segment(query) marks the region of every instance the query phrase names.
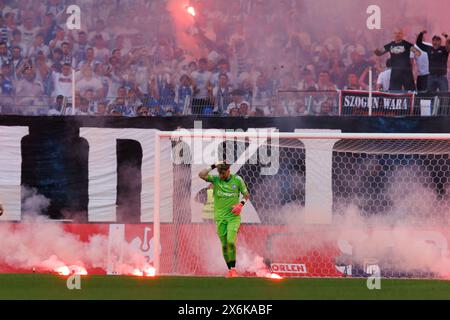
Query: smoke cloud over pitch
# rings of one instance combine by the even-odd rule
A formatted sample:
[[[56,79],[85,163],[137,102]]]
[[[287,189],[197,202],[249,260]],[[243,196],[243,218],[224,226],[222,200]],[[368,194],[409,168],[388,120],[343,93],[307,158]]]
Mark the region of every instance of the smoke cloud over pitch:
[[[54,272],[59,268],[66,266],[76,266],[88,269],[93,268],[107,269],[108,245],[108,236],[99,234],[92,236],[85,242],[78,236],[65,230],[62,223],[49,219],[39,214],[47,208],[50,202],[47,198],[38,194],[35,189],[24,188],[22,193],[23,197],[22,201],[25,214],[20,224],[0,224],[0,237],[2,241],[0,248],[0,264],[16,269],[29,270],[33,269],[39,272]],[[142,270],[148,266],[145,258],[139,249],[135,248],[125,241],[123,247],[123,263],[116,267],[118,271],[124,274],[131,274],[136,269]]]

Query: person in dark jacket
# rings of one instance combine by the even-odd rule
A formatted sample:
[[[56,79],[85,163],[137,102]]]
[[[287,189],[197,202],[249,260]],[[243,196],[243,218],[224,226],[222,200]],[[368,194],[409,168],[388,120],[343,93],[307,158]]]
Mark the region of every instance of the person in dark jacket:
[[[438,90],[441,92],[447,92],[449,87],[447,77],[447,68],[448,58],[450,50],[450,44],[448,41],[448,35],[444,33],[442,34],[446,40],[446,46],[442,46],[442,40],[440,36],[435,35],[432,39],[432,44],[431,46],[423,42],[424,36],[427,32],[426,29],[418,34],[416,43],[419,48],[424,51],[428,54],[430,74],[428,84],[428,91],[432,93],[436,92]]]

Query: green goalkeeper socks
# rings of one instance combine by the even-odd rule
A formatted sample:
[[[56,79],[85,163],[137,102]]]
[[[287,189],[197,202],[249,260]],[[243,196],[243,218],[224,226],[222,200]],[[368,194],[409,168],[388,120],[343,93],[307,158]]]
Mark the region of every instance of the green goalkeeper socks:
[[[227,263],[228,269],[230,269],[235,268],[236,262],[237,261],[231,261]]]

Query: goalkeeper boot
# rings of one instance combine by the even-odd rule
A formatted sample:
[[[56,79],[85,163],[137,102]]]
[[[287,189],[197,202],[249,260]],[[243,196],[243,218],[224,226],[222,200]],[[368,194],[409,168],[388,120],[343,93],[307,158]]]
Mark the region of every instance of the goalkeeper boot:
[[[237,268],[232,268],[230,269],[229,269],[226,275],[226,278],[231,278],[238,277],[238,275],[236,269]]]

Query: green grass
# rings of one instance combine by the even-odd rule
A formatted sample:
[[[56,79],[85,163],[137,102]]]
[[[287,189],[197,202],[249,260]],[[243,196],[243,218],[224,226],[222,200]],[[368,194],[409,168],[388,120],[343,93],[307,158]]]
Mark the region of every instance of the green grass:
[[[255,278],[240,278],[228,279],[222,278],[180,277],[142,278],[109,276],[89,276],[81,278],[81,290],[68,290],[66,286],[66,279],[60,276],[37,274],[2,274],[0,278],[0,299],[129,299],[194,300],[198,299],[217,300],[238,299],[259,300],[286,299],[290,300],[343,299],[443,299],[450,300],[450,281],[412,280],[381,280],[381,290],[367,290],[365,279],[286,279],[279,281]]]

